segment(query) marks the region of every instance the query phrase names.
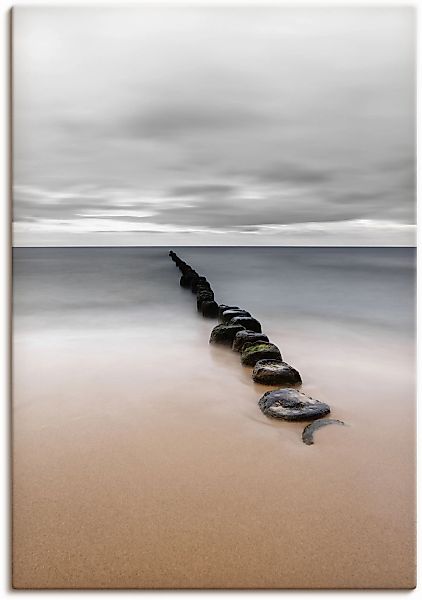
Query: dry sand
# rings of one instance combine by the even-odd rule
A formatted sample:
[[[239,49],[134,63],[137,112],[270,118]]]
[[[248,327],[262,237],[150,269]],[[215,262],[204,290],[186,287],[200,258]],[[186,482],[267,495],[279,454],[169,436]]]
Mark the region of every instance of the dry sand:
[[[378,336],[371,343],[366,335],[345,336],[332,325],[322,331],[307,325],[305,332],[272,330],[271,337],[284,350],[284,357],[303,373],[303,391],[332,405],[332,417],[344,420],[349,427],[328,427],[316,432],[314,447],[301,443],[303,425],[273,421],[261,414],[256,402],[268,387],[252,384],[250,370],[240,366],[238,354],[207,344],[213,322],[197,319],[188,335],[174,328],[170,335],[123,331],[113,334],[55,332],[43,336],[24,334],[15,336],[13,502],[13,585],[18,588],[344,588],[409,588],[415,584],[414,427],[414,355],[407,342]]]

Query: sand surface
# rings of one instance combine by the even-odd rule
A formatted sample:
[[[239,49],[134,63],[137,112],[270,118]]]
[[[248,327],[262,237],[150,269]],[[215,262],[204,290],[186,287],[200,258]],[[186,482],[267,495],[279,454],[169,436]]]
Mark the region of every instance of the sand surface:
[[[287,588],[413,587],[415,580],[414,448],[415,426],[414,393],[414,350],[408,339],[381,330],[371,337],[364,327],[347,330],[333,323],[319,324],[303,321],[303,327],[268,318],[266,331],[282,350],[284,358],[302,372],[303,391],[332,405],[332,417],[345,421],[348,427],[327,426],[316,433],[313,447],[301,442],[302,424],[280,422],[266,418],[256,405],[260,396],[270,388],[252,383],[249,369],[240,366],[239,355],[226,348],[208,346],[209,333],[214,323],[196,316],[193,296],[175,285],[179,314],[167,311],[126,328],[70,330],[16,331],[14,348],[13,515],[13,586],[20,588]]]

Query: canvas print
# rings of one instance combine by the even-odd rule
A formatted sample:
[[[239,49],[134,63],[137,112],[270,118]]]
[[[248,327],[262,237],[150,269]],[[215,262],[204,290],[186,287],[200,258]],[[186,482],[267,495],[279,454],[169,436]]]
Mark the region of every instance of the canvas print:
[[[12,12],[13,232],[12,585],[18,589],[292,589],[413,588],[415,578],[415,11],[403,6],[296,7],[280,5],[117,5],[17,7]]]

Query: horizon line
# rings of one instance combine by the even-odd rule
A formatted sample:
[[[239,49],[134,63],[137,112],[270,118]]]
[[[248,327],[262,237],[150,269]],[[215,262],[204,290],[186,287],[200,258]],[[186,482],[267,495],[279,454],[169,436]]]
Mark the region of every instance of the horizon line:
[[[417,244],[411,245],[399,244],[385,245],[359,245],[351,244],[309,245],[292,244],[288,245],[263,244],[259,245],[254,244],[244,245],[239,244],[217,245],[195,244],[197,245],[187,244],[157,245],[153,244],[145,245],[138,245],[131,244],[127,245],[11,245],[10,249],[25,248],[31,249],[38,248],[168,248],[176,247],[190,248],[188,247],[197,248],[258,248],[346,248],[417,248]]]

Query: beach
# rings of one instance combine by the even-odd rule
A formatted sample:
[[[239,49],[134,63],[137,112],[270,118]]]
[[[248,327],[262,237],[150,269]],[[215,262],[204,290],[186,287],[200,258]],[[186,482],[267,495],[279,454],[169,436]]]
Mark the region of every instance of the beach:
[[[409,588],[415,585],[415,248],[209,248],[172,248],[211,282],[219,303],[239,305],[254,314],[287,361],[301,372],[303,392],[331,405],[331,417],[345,422],[347,427],[325,427],[316,433],[314,446],[303,445],[301,435],[305,423],[287,423],[263,416],[257,402],[270,387],[252,383],[250,368],[242,367],[237,352],[207,343],[216,321],[200,317],[193,294],[179,286],[180,273],[169,259],[167,247],[122,248],[15,248],[13,270],[13,502],[13,585],[17,588]]]

